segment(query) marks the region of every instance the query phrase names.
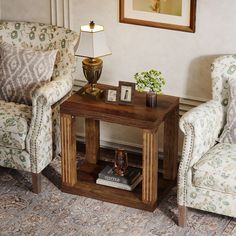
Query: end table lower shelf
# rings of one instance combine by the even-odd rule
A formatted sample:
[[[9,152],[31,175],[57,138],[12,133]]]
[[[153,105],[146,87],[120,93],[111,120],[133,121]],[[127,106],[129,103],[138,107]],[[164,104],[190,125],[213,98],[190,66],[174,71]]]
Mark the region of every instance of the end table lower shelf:
[[[62,191],[67,193],[74,194],[108,202],[122,205],[135,208],[149,211],[153,211],[156,209],[157,205],[165,194],[173,185],[173,181],[167,180],[162,179],[160,175],[158,186],[158,201],[153,204],[154,205],[146,204],[142,201],[142,181],[132,192],[120,189],[104,186],[96,184],[96,180],[99,172],[103,169],[107,162],[102,162],[102,161],[97,164],[93,164],[87,163],[82,166],[78,171],[77,176],[77,182],[72,186],[68,186],[64,184],[62,186]]]

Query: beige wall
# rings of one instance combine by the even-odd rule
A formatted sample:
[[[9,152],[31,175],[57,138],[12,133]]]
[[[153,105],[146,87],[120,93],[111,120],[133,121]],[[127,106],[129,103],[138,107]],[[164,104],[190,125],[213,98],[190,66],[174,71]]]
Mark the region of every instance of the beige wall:
[[[104,69],[101,77],[100,82],[117,85],[119,80],[133,81],[133,76],[135,72],[146,70],[153,68],[162,71],[167,81],[167,84],[164,90],[165,93],[183,97],[193,97],[209,99],[211,95],[210,64],[215,57],[221,54],[236,53],[236,45],[235,40],[236,36],[235,25],[236,0],[230,0],[225,1],[217,0],[198,1],[196,32],[195,34],[127,24],[123,24],[119,23],[119,12],[118,8],[119,4],[119,0],[43,0],[2,0],[2,19],[38,21],[51,23],[51,21],[56,22],[51,14],[50,3],[61,5],[66,4],[70,6],[68,11],[64,9],[64,14],[66,11],[66,18],[69,22],[72,29],[79,31],[80,25],[86,24],[91,20],[103,25],[113,54],[104,58]],[[140,132],[135,129],[122,129],[116,126],[109,127],[106,125],[102,127],[103,139],[127,143],[139,144],[141,140],[139,136]],[[81,67],[81,59],[79,59],[76,77],[80,79],[83,78]],[[57,7],[61,13],[57,15],[63,15],[62,9]]]
[[[106,34],[113,54],[111,56],[104,58],[104,70],[100,81],[117,85],[119,80],[125,80],[132,81],[133,73],[153,68],[161,70],[166,77],[167,83],[165,90],[166,93],[184,97],[190,96],[204,98],[211,98],[210,62],[219,54],[232,53],[236,51],[235,37],[236,33],[234,27],[236,4],[236,0],[228,0],[226,5],[222,0],[216,0],[198,1],[197,16],[197,23],[196,34],[159,29],[157,28],[138,26],[119,23],[118,14],[118,0],[98,0],[71,0],[71,16],[72,26],[75,30],[79,30],[79,25],[88,23],[92,18],[96,22],[105,26]]]
[[[41,1],[33,0],[1,0],[2,2],[2,19],[11,20],[18,20],[25,21],[29,20],[35,22],[40,22],[45,23],[49,21],[50,19],[50,1],[48,0],[39,0]]]

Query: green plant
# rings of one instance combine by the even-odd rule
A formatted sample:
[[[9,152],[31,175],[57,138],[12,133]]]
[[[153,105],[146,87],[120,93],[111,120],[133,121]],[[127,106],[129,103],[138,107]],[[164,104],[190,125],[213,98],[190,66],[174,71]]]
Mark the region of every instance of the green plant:
[[[142,92],[147,90],[155,93],[160,94],[162,90],[162,86],[165,85],[165,80],[161,72],[157,71],[152,69],[152,70],[145,72],[136,73],[134,76],[135,81],[136,79],[137,89],[138,91]]]

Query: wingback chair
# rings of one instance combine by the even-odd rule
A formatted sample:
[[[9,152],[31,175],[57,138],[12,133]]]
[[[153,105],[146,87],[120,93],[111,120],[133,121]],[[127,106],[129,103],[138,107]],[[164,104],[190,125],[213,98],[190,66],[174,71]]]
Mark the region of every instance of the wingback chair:
[[[184,134],[184,141],[182,157],[179,168],[178,177],[178,194],[179,216],[179,226],[186,226],[186,221],[187,207],[199,209],[206,211],[229,216],[236,217],[236,144],[231,144],[228,142],[218,142],[218,138],[222,131],[226,121],[226,115],[228,101],[230,93],[228,83],[230,79],[236,80],[236,55],[227,55],[216,58],[212,65],[212,77],[213,99],[191,110],[182,116],[180,120],[180,127]]]
[[[79,35],[71,30],[60,27],[38,23],[22,22],[12,22],[0,21],[0,43],[7,43],[19,48],[25,49],[30,48],[37,51],[45,51],[54,49],[58,50],[51,80],[34,91],[32,97],[32,104],[28,105],[0,100],[0,166],[30,172],[32,173],[32,191],[38,194],[41,190],[40,172],[51,162],[53,156],[59,155],[60,149],[60,128],[59,107],[60,101],[71,92],[73,83],[72,74],[75,64],[74,49],[77,43]]]

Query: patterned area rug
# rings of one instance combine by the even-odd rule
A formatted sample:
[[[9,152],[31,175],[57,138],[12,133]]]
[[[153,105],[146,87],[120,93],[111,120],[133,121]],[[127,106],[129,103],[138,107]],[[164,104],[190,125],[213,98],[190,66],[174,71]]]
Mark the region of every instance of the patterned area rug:
[[[43,171],[42,184],[42,192],[38,195],[33,194],[30,190],[31,183],[31,175],[21,172],[0,168],[0,236],[19,235],[26,235],[51,236],[55,235],[62,236],[67,236],[71,235],[80,236],[150,236],[154,235],[167,236],[180,236],[184,235],[195,236],[217,236],[236,235],[236,219],[195,210],[189,210],[188,219],[188,227],[183,229],[177,226],[177,215],[176,188],[173,188],[169,193],[162,201],[156,210],[152,213],[145,211],[139,210],[82,197],[68,194],[60,192],[60,161],[55,160]]]

